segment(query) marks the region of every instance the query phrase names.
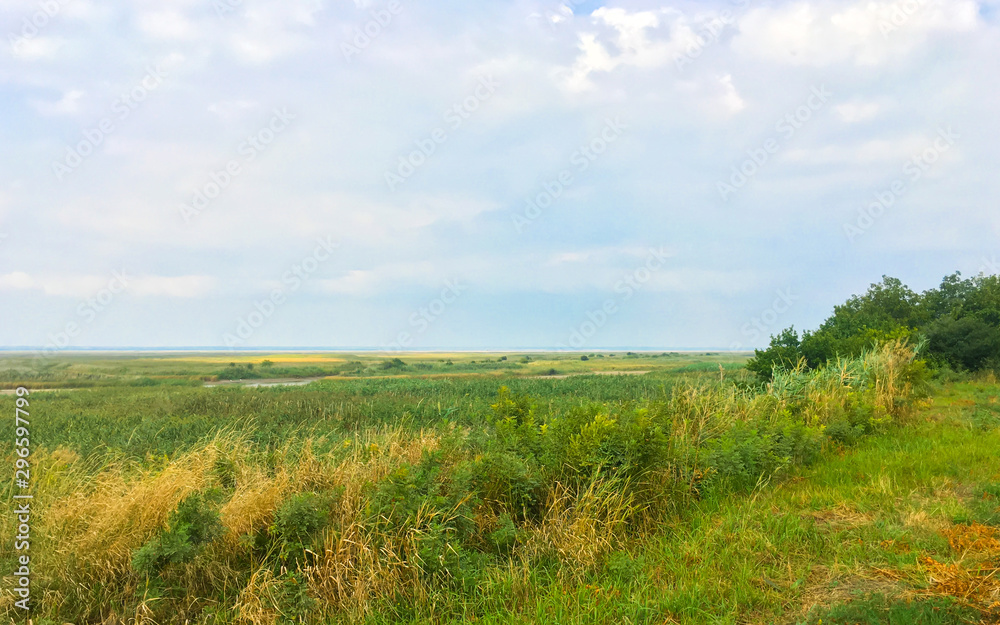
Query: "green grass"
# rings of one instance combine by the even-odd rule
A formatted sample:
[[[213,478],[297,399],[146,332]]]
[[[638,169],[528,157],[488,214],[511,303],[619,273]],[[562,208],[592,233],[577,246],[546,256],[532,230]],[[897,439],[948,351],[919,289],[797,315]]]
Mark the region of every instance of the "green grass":
[[[914,426],[897,428],[786,476],[749,494],[732,494],[709,498],[662,528],[658,536],[632,545],[631,567],[604,568],[580,583],[568,585],[557,577],[531,572],[526,580],[513,575],[495,581],[463,609],[485,623],[540,622],[568,623],[671,622],[699,624],[774,623],[978,623],[978,612],[946,598],[911,598],[908,593],[927,587],[926,575],[919,573],[918,555],[932,555],[940,561],[956,560],[938,529],[972,520],[997,524],[1000,486],[1000,429],[983,432],[971,422],[972,407],[954,404],[997,394],[998,387],[966,384],[946,389]],[[883,568],[913,579],[912,585],[881,575]]]
[[[624,355],[586,360],[563,354],[533,355],[513,371],[475,370],[486,355],[442,355],[430,366],[466,368],[466,375],[428,375],[415,357],[390,376],[339,376],[301,387],[248,388],[183,386],[229,365],[216,359],[85,356],[69,358],[51,369],[46,385],[75,384],[96,375],[96,387],[31,395],[32,436],[44,461],[41,506],[79,494],[93,512],[120,505],[113,496],[100,499],[102,482],[162,508],[162,521],[148,521],[128,543],[131,552],[184,533],[168,525],[180,497],[142,486],[156,483],[183,493],[205,493],[205,502],[224,502],[246,484],[283,484],[278,519],[311,518],[313,500],[336,512],[345,485],[330,482],[334,469],[349,459],[362,476],[356,497],[376,513],[359,517],[417,534],[417,544],[443,562],[454,554],[464,563],[419,583],[419,595],[373,596],[366,613],[346,612],[336,622],[403,623],[688,623],[697,624],[974,623],[982,612],[938,592],[922,559],[967,565],[942,534],[957,524],[1000,525],[1000,407],[995,379],[937,385],[928,403],[903,422],[883,424],[848,446],[824,437],[821,452],[792,459],[770,457],[786,448],[770,444],[798,421],[818,418],[810,399],[787,400],[780,410],[757,398],[735,356]],[[465,549],[447,533],[461,530],[442,521],[410,526],[421,502],[440,512],[457,506],[482,457],[514,462],[511,480],[525,461],[527,484],[542,477],[587,485],[592,453],[604,458],[640,448],[672,422],[671,437],[686,435],[677,425],[684,410],[728,425],[725,432],[708,428],[683,444],[671,441],[670,454],[686,449],[705,456],[689,466],[750,461],[765,450],[764,470],[739,469],[755,479],[745,483],[708,480],[694,493],[670,499],[672,507],[611,541],[590,565],[573,565],[573,556],[517,543],[549,532],[531,515],[511,526],[520,555],[474,542],[495,534],[472,531]],[[293,535],[299,548],[317,538],[269,521],[234,542],[203,553],[179,539],[177,553],[192,554],[153,580],[152,591],[163,596],[149,605],[198,623],[237,623],[248,571],[260,566],[268,548],[295,554],[278,536]],[[77,560],[39,554],[39,582],[67,599],[35,622],[115,622],[110,611],[142,605],[140,589],[124,584],[122,593],[88,581],[85,554]],[[308,614],[311,599],[281,559],[275,561],[275,583],[254,592],[290,614]],[[642,376],[577,375],[559,380],[533,377],[548,368],[583,374],[615,369],[650,370]],[[53,549],[68,537],[54,530],[36,541],[39,549]],[[437,451],[412,455],[403,448],[424,436]],[[193,516],[211,525],[215,508],[189,502]],[[701,390],[686,404],[674,392],[693,384]],[[747,427],[718,411],[747,410]],[[512,404],[504,409],[497,393],[500,385],[508,386]],[[141,378],[175,381],[178,385],[134,385]],[[293,367],[336,366],[291,358]],[[476,507],[476,521],[503,523]],[[586,443],[604,429],[614,433],[588,448]],[[517,405],[518,397],[531,397],[530,415]],[[364,367],[377,369],[384,360],[369,356]],[[385,469],[372,469],[380,453],[387,456]],[[523,445],[541,445],[534,456],[523,451]],[[0,453],[11,456],[10,444],[0,441]],[[0,565],[9,571],[13,563],[5,553]],[[849,402],[869,402],[856,390]],[[205,475],[189,467],[208,462]],[[20,365],[7,362],[13,380]]]
[[[910,601],[889,599],[881,595],[876,594],[867,598],[819,612],[805,621],[809,625],[955,625],[976,623],[980,622],[978,613],[974,610],[957,604],[954,600],[940,598]]]
[[[603,352],[581,362],[579,353],[415,353],[381,354],[372,352],[299,354],[279,353],[241,353],[233,354],[197,353],[155,356],[141,353],[68,353],[35,358],[29,354],[8,353],[0,357],[0,388],[12,388],[18,383],[31,383],[36,388],[87,388],[112,386],[201,385],[204,381],[279,378],[306,378],[332,376],[353,378],[397,376],[420,377],[473,375],[482,376],[537,376],[555,368],[560,374],[573,375],[599,371],[646,370],[658,373],[699,372],[718,373],[719,363],[730,371],[739,369],[748,358],[748,354],[635,353]]]

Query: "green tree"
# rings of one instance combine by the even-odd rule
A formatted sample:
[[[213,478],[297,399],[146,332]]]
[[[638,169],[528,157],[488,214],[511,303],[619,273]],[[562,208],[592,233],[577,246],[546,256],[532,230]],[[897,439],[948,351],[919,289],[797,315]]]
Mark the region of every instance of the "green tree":
[[[792,328],[784,329],[778,336],[772,336],[768,350],[755,350],[755,356],[746,365],[747,369],[754,373],[763,381],[771,381],[774,368],[791,368],[796,366],[802,356],[800,349],[801,343],[797,332]]]
[[[932,354],[956,368],[974,371],[989,367],[996,367],[1000,362],[1000,327],[988,323],[982,319],[970,316],[959,318],[948,316],[937,320],[928,331],[928,346]]]

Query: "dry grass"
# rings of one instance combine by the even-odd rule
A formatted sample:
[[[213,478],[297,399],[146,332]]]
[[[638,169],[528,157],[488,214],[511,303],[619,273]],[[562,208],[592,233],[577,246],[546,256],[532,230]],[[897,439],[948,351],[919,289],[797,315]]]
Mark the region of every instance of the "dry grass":
[[[860,571],[853,571],[849,573],[838,573],[831,569],[823,566],[816,566],[811,571],[799,601],[800,607],[789,623],[802,623],[810,612],[830,608],[836,605],[847,603],[859,596],[871,594],[881,594],[887,596],[899,596],[905,592],[905,587],[898,579],[880,574],[867,575]]]
[[[399,593],[420,594],[419,569],[413,565],[418,533],[414,530],[397,534],[379,533],[367,520],[365,487],[382,480],[402,463],[416,464],[425,452],[437,449],[440,439],[438,435],[425,432],[412,433],[395,429],[366,433],[357,441],[344,445],[351,449],[348,457],[336,464],[326,464],[313,456],[308,445],[293,467],[271,478],[259,473],[247,485],[241,496],[239,489],[232,499],[241,505],[228,504],[222,511],[227,525],[231,529],[267,526],[277,508],[289,495],[288,491],[340,487],[342,493],[333,512],[332,529],[326,533],[323,550],[315,564],[302,571],[311,595],[319,599],[325,612],[362,616],[370,611],[372,601]],[[244,623],[269,624],[277,609],[273,594],[258,589],[242,594],[237,605]],[[254,574],[254,583],[264,589],[277,583],[259,571]],[[430,518],[417,518],[413,524],[417,527],[430,522]],[[429,517],[436,512],[421,510],[422,515]]]
[[[555,555],[562,561],[573,563],[570,573],[578,573],[594,567],[606,555],[617,548],[623,531],[643,508],[635,502],[631,489],[622,488],[620,483],[597,476],[585,487],[575,490],[559,484],[550,492],[542,522],[533,529],[531,537],[526,546],[526,556]]]
[[[1000,529],[976,523],[968,525],[958,524],[942,532],[958,559],[951,563],[941,563],[930,557],[924,557],[919,560],[926,572],[930,586],[926,592],[930,594],[949,596],[968,606],[978,608],[987,616],[995,617],[1000,616],[1000,538]]]
[[[875,515],[870,513],[863,513],[842,504],[836,508],[809,512],[802,515],[801,517],[811,519],[818,527],[834,530],[851,529],[861,527],[872,523],[875,519]]]
[[[943,533],[952,549],[963,556],[970,553],[985,553],[989,555],[1000,555],[1000,530],[974,522],[970,525],[958,524]]]
[[[190,494],[224,486],[226,498],[219,511],[225,534],[198,559],[171,572],[192,596],[185,609],[197,616],[199,598],[223,587],[238,595],[230,607],[240,624],[273,625],[286,619],[281,610],[288,577],[265,565],[244,538],[260,534],[273,524],[276,511],[295,494],[312,491],[337,493],[321,548],[297,574],[317,601],[316,618],[360,619],[372,613],[381,602],[398,597],[426,607],[430,593],[419,547],[431,525],[450,525],[459,512],[422,505],[403,527],[374,521],[369,503],[372,485],[381,483],[401,465],[418,465],[425,454],[440,449],[445,434],[461,439],[465,434],[387,428],[364,431],[327,454],[314,451],[331,445],[329,440],[295,440],[278,450],[262,451],[231,431],[169,460],[152,458],[141,464],[123,460],[89,471],[75,454],[61,449],[35,457],[48,481],[38,484],[40,550],[37,577],[50,586],[41,609],[69,602],[89,602],[88,622],[150,622],[160,605],[154,596],[143,597],[142,581],[130,566],[134,552],[164,528],[171,512]],[[808,422],[819,425],[841,414],[858,393],[870,394],[879,418],[903,419],[909,408],[897,396],[911,392],[902,374],[914,355],[904,344],[893,344],[852,363],[809,375],[800,370],[777,377],[765,394],[750,394],[732,387],[677,386],[662,408],[669,416],[666,432],[678,465],[642,476],[642,486],[598,474],[580,486],[557,483],[548,490],[539,518],[518,528],[525,536],[511,556],[486,574],[511,578],[514,596],[530,597],[530,562],[540,558],[557,558],[564,581],[572,582],[598,567],[609,554],[622,548],[628,533],[656,520],[650,509],[665,510],[696,491],[707,474],[697,455],[706,443],[740,422],[785,418],[791,407],[805,406]],[[815,522],[835,527],[856,527],[872,521],[866,514],[844,508],[814,513]],[[498,524],[498,511],[480,506],[474,519],[484,535]],[[993,535],[965,543],[966,534],[954,538],[967,552],[982,551]],[[878,480],[871,488],[888,494],[896,491],[894,483]],[[465,459],[459,444],[449,448],[449,464]],[[958,573],[949,568],[934,568],[935,579]],[[985,602],[990,587],[983,586],[974,597]],[[93,602],[92,588],[101,588],[102,603]],[[9,596],[2,597],[0,609],[9,612]],[[694,458],[679,457],[693,449]],[[4,539],[12,531],[4,524]]]
[[[129,573],[132,553],[164,525],[169,514],[185,496],[207,487],[217,451],[213,445],[185,455],[161,471],[150,471],[131,477],[123,466],[112,465],[94,479],[90,488],[83,487],[80,491],[52,502],[41,518],[40,530],[51,539],[48,553],[52,559],[61,561],[76,560],[86,563],[89,581],[109,583]]]
[[[238,539],[269,527],[279,506],[296,492],[340,488],[343,494],[333,514],[335,527],[344,528],[328,535],[325,564],[307,573],[315,595],[324,596],[332,585],[351,589],[347,594],[359,604],[413,584],[413,572],[391,573],[402,566],[393,552],[413,553],[412,540],[398,550],[391,547],[371,550],[372,539],[364,525],[366,485],[378,482],[402,463],[417,463],[424,452],[438,448],[438,434],[389,429],[367,432],[356,441],[345,441],[346,456],[338,461],[315,455],[310,440],[278,451],[268,458],[259,457],[244,439],[229,432],[156,468],[145,468],[125,460],[108,463],[93,474],[78,466],[79,456],[67,450],[39,451],[33,457],[46,478],[36,489],[35,509],[42,511],[35,522],[40,555],[34,570],[44,579],[60,581],[58,587],[46,593],[40,609],[67,601],[67,593],[87,595],[91,586],[98,585],[109,598],[142,596],[141,582],[130,566],[134,551],[163,529],[171,512],[187,496],[219,485],[218,462],[227,460],[233,469],[236,486],[219,512],[226,531],[220,544],[212,545],[205,562],[187,566],[178,573],[189,588],[213,587],[221,580],[237,583],[239,575],[225,563],[248,548]],[[256,570],[237,605],[244,622],[267,623],[274,608],[271,594],[256,591],[279,583]],[[139,602],[136,614],[122,614],[111,605],[97,606],[102,621],[143,622],[149,619],[156,599]],[[9,609],[14,597],[6,592],[0,599],[0,609]],[[5,522],[3,532],[12,536],[12,526]]]

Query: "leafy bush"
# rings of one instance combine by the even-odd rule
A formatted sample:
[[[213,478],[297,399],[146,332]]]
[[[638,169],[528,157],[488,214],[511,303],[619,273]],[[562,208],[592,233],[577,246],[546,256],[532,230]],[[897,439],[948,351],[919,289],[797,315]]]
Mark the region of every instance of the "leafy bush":
[[[168,564],[179,564],[192,561],[206,545],[222,534],[223,529],[218,512],[210,503],[207,497],[200,493],[195,493],[182,500],[169,516],[168,527],[137,550],[133,555],[132,566],[137,572],[149,576],[157,575]]]
[[[822,449],[823,437],[822,428],[807,426],[803,423],[791,422],[778,427],[754,427],[749,424],[736,425],[720,437],[708,443],[707,466],[712,477],[710,484],[716,488],[723,487],[729,489],[748,489],[754,487],[762,478],[766,478],[794,464],[807,464],[817,457]]]
[[[928,330],[929,347],[932,353],[951,366],[973,371],[988,368],[996,368],[1000,361],[1000,327],[991,325],[981,319],[974,317],[956,318],[949,316],[937,320]]]
[[[569,410],[562,416],[547,423],[544,430],[542,461],[552,475],[565,479],[587,480],[597,471],[609,470],[623,477],[636,477],[652,469],[666,465],[670,460],[670,440],[657,418],[667,416],[646,408],[610,415],[605,406],[594,405]]]
[[[281,582],[271,598],[283,617],[280,623],[307,623],[308,614],[316,606],[317,602],[308,592],[308,586],[301,573],[297,572],[285,572],[280,578]]]
[[[475,559],[466,548],[477,529],[472,514],[470,477],[462,465],[445,470],[442,451],[425,452],[417,465],[403,464],[376,486],[371,496],[368,509],[371,522],[383,536],[404,534],[415,536],[416,554],[398,553],[398,557],[409,560],[418,567],[424,577],[437,582],[464,586],[476,576],[471,571]]]
[[[222,380],[260,379],[263,376],[258,372],[254,371],[252,365],[241,366],[231,362],[230,365],[217,374],[217,379]]]
[[[529,420],[533,420],[534,414],[532,403],[530,398],[526,396],[513,394],[507,386],[501,386],[497,393],[496,403],[490,405],[496,417],[501,420],[512,419],[515,423],[520,424]]]
[[[293,496],[282,504],[275,513],[273,522],[268,531],[280,546],[280,556],[284,559],[298,560],[305,549],[309,547],[317,533],[328,524],[331,495],[321,496],[315,493],[300,493]]]
[[[541,469],[533,459],[522,457],[510,451],[491,451],[473,460],[469,468],[472,488],[482,502],[519,519],[536,518],[544,498],[545,482]]]
[[[523,536],[523,532],[517,528],[513,520],[509,515],[505,514],[498,519],[497,527],[487,535],[487,540],[493,551],[499,555],[509,554],[520,542]]]

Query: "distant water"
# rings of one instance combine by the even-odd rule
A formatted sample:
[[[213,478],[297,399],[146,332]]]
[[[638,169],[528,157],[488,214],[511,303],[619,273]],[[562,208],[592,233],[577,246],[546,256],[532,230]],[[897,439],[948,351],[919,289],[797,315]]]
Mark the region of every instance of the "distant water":
[[[213,382],[205,383],[204,387],[209,388],[214,387],[237,386],[251,388],[285,386],[304,386],[322,378],[311,378],[307,379],[292,379],[286,380],[282,379],[268,380],[258,380]]]

